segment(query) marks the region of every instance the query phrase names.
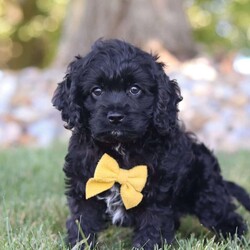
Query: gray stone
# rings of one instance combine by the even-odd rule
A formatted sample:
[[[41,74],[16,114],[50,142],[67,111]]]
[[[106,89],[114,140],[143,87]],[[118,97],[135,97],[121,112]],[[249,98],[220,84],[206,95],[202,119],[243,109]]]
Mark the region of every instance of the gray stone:
[[[41,146],[48,146],[55,138],[55,136],[58,124],[56,124],[55,120],[49,119],[43,119],[45,120],[40,120],[35,122],[28,126],[27,132],[31,135],[37,139],[37,143]]]

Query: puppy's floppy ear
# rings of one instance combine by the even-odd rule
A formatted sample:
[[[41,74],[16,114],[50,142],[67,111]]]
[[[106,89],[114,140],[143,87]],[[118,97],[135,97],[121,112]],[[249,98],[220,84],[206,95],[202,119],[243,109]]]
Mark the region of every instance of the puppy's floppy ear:
[[[155,104],[154,117],[154,125],[159,133],[164,135],[169,134],[169,135],[173,134],[178,126],[178,104],[182,99],[180,92],[180,88],[175,80],[170,80],[168,76],[164,73],[164,63],[157,63],[158,71],[158,75],[157,73],[156,79],[158,86],[157,100]]]
[[[72,75],[73,69],[77,67],[77,61],[82,58],[78,56],[76,60],[71,63],[68,68],[68,72],[64,78],[64,80],[58,84],[53,96],[52,101],[53,106],[57,108],[61,113],[62,120],[66,122],[65,127],[65,128],[70,129],[74,128],[79,122],[81,109],[79,105],[77,105],[75,100],[76,96],[76,86],[73,80],[72,79]]]

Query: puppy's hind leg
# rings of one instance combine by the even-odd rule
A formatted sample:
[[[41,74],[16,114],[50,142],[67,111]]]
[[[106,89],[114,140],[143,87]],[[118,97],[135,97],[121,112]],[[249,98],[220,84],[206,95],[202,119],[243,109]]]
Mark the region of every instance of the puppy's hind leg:
[[[194,144],[193,146],[195,158],[194,167],[196,168],[197,178],[196,188],[193,193],[194,201],[194,214],[196,214],[203,225],[213,231],[224,236],[232,235],[236,234],[240,237],[247,229],[242,217],[235,212],[236,208],[232,201],[232,195],[227,183],[223,179],[220,172],[220,167],[216,158],[204,144]],[[245,196],[241,197],[243,192],[238,192],[235,196],[243,198],[241,199],[245,201]]]
[[[247,230],[246,224],[244,223],[243,219],[240,215],[235,212],[235,205],[232,203],[231,198],[222,183],[218,184],[219,183],[210,183],[200,194],[198,199],[195,205],[195,213],[198,217],[201,223],[202,224],[209,229],[216,232],[218,234],[222,234],[223,237],[232,236],[236,234],[239,237],[243,235]]]

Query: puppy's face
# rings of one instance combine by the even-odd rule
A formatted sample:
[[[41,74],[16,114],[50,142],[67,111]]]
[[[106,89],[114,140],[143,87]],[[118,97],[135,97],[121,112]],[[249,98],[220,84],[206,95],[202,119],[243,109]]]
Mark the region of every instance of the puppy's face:
[[[143,66],[138,63],[136,69],[128,62],[122,60],[113,65],[109,62],[105,61],[98,65],[102,72],[98,71],[100,70],[96,68],[93,76],[90,69],[88,79],[88,81],[83,81],[81,84],[84,95],[83,104],[89,114],[89,126],[93,139],[106,142],[121,142],[134,140],[142,136],[147,131],[153,116],[153,109],[155,100],[156,86],[153,79],[144,71]],[[95,65],[90,64],[89,67],[95,67]]]
[[[155,57],[127,43],[117,40],[111,40],[109,41],[98,41],[93,47],[91,52],[85,57],[79,57],[69,65],[68,72],[63,82],[59,83],[54,95],[52,102],[62,113],[62,119],[67,122],[67,128],[74,128],[81,132],[89,133],[94,140],[110,143],[128,142],[139,139],[150,129],[155,128],[158,132],[163,134],[170,133],[172,129],[176,126],[177,114],[177,104],[180,100],[179,89],[176,83],[170,80],[165,74],[163,70],[163,64],[157,63]]]

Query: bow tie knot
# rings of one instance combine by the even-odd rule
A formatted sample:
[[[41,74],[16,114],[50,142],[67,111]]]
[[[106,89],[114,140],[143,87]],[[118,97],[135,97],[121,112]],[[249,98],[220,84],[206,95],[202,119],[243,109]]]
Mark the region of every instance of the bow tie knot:
[[[140,194],[146,183],[147,177],[147,166],[142,165],[136,166],[131,169],[127,170],[119,168],[117,161],[107,154],[104,154],[101,158],[97,165],[94,175],[94,177],[89,179],[86,184],[86,200],[111,188],[116,182],[121,185],[120,192],[121,197],[123,202],[126,209],[129,209],[138,205],[141,201],[144,195]]]
[[[119,172],[117,178],[117,182],[121,184],[122,185],[126,184],[128,180],[129,175],[129,171],[124,169],[119,168]]]

